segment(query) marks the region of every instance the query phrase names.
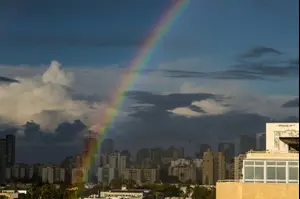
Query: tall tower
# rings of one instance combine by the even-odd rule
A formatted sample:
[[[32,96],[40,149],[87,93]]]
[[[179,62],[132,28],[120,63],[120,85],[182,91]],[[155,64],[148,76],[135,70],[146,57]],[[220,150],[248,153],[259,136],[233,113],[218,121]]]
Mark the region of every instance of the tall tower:
[[[207,152],[204,152],[203,157],[203,162],[202,179],[202,183],[206,185],[212,185],[216,184],[217,180],[223,180],[225,177],[226,172],[225,163],[225,158],[223,152],[214,152],[210,150],[212,149],[208,149]]]
[[[14,165],[15,163],[15,136],[13,135],[6,135],[6,163],[8,167],[10,167]]]
[[[235,145],[232,143],[227,142],[223,142],[218,145],[218,152],[223,152],[225,157],[225,162],[228,163],[233,161],[235,153]]]

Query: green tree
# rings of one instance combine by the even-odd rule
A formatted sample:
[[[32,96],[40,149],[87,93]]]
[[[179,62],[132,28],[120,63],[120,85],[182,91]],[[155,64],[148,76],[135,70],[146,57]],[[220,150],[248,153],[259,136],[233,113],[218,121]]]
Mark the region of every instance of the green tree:
[[[33,198],[38,199],[59,199],[61,195],[60,191],[54,185],[48,184],[46,184],[40,187],[37,187],[37,186],[33,188]]]
[[[215,199],[215,189],[211,188],[209,188],[202,186],[196,186],[193,191],[192,198],[193,199]]]
[[[165,185],[163,188],[162,194],[163,193],[165,197],[180,197],[182,194],[182,192],[180,188],[173,185]]]
[[[115,189],[120,189],[122,186],[122,180],[120,179],[114,179],[110,182],[109,186],[110,188]]]

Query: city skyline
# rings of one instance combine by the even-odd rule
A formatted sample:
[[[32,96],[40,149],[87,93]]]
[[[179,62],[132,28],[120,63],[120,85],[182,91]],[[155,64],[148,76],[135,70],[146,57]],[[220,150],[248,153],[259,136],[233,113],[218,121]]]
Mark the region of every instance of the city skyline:
[[[203,142],[214,146],[220,140],[233,140],[243,135],[254,136],[258,133],[265,133],[265,122],[291,122],[299,120],[299,64],[298,1],[259,1],[255,0],[244,2],[233,0],[227,2],[191,0],[185,11],[174,22],[167,33],[157,45],[149,61],[137,75],[137,79],[129,89],[124,91],[124,103],[120,108],[110,107],[109,111],[118,115],[107,134],[114,139],[118,148],[134,150],[145,147],[173,145],[185,147],[187,151],[194,152],[196,147]],[[120,81],[128,71],[128,65],[139,52],[143,42],[157,25],[157,21],[175,1],[159,0],[149,2],[132,0],[127,3],[111,0],[67,3],[55,0],[45,4],[35,1],[15,4],[14,1],[5,1],[0,8],[0,23],[3,25],[0,30],[0,128],[4,134],[12,133],[17,135],[17,149],[19,157],[29,157],[33,153],[37,153],[35,159],[43,159],[45,154],[49,155],[48,159],[54,160],[79,152],[87,129],[99,129],[99,121],[105,120],[102,116],[116,89],[123,86]]]

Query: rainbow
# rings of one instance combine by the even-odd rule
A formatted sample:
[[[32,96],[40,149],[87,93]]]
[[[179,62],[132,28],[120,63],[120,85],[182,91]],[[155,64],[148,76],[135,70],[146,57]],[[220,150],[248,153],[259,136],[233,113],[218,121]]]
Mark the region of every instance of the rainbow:
[[[118,111],[123,104],[124,98],[124,93],[135,83],[140,72],[149,60],[156,46],[166,33],[170,30],[170,26],[172,25],[185,9],[189,5],[189,0],[172,0],[172,4],[163,14],[160,18],[158,22],[145,41],[139,50],[136,56],[130,62],[124,74],[121,79],[121,86],[114,90],[109,101],[109,103],[106,109],[102,115],[102,120],[99,124],[100,128],[97,135],[98,136],[95,140],[90,142],[84,158],[83,159],[83,182],[88,176],[88,170],[90,169],[92,157],[98,152],[103,139],[111,126],[117,115]],[[116,109],[117,111],[111,111]]]

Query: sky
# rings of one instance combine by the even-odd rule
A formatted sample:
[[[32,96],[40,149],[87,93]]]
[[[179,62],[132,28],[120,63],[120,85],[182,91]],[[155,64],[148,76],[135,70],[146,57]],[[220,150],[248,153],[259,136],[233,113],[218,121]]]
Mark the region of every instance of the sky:
[[[114,137],[119,148],[132,148],[131,140],[139,140],[135,148],[153,145],[182,145],[193,150],[201,143],[207,142],[213,144],[222,139],[233,139],[242,134],[253,134],[265,131],[265,121],[296,121],[299,116],[299,8],[299,0],[251,0],[247,1],[233,0],[190,0],[187,7],[171,25],[167,33],[153,49],[153,53],[148,62],[144,63],[143,70],[128,91],[121,109],[113,110],[118,112],[118,117],[114,122],[109,136]],[[148,39],[162,15],[167,12],[175,1],[167,0],[135,0],[121,1],[117,0],[63,1],[54,0],[47,2],[32,0],[23,1],[5,0],[0,2],[0,103],[5,105],[0,110],[0,121],[4,129],[15,127],[19,136],[18,146],[22,152],[18,157],[26,157],[38,147],[46,153],[51,153],[53,143],[65,149],[67,155],[80,145],[81,133],[60,133],[55,130],[58,124],[79,119],[85,123],[87,127],[96,130],[103,111],[107,108],[110,97],[120,85],[131,60],[140,52],[143,42]],[[43,144],[25,133],[23,125],[28,121],[33,121],[39,124],[43,135]],[[53,156],[53,161],[63,158]],[[187,140],[195,140],[192,144]],[[44,155],[36,155],[42,159]]]

